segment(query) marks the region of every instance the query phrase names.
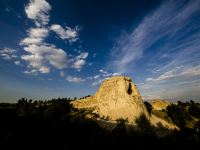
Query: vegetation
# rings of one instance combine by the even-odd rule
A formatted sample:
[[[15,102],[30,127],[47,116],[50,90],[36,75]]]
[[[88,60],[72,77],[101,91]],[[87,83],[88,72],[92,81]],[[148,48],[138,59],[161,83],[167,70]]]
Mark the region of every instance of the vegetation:
[[[200,118],[200,104],[198,103],[194,103],[194,101],[187,102],[185,103],[178,101],[178,103],[176,104],[169,105],[166,110],[168,116],[172,119],[175,124],[183,130],[186,129],[192,129],[197,130],[198,126],[196,127],[195,127]]]
[[[97,119],[84,117],[89,113],[84,110],[77,110],[71,106],[69,98],[61,98],[44,101],[34,101],[21,98],[16,104],[2,103],[0,105],[0,150],[7,149],[54,149],[58,150],[63,149],[124,149],[131,147],[134,149],[138,148],[143,149],[148,149],[158,147],[161,145],[166,148],[192,149],[192,146],[195,146],[199,144],[200,136],[199,131],[200,127],[199,116],[199,104],[192,101],[184,103],[179,102],[177,105],[171,105],[167,107],[166,114],[182,129],[179,131],[169,131],[172,133],[164,137],[159,137],[155,134],[156,128],[151,126],[151,125],[144,115],[136,120],[137,127],[129,124],[127,120],[119,119],[112,130],[105,128],[96,120]],[[160,129],[165,129],[161,125]],[[192,123],[191,127],[187,125]],[[106,120],[105,123],[110,124]]]

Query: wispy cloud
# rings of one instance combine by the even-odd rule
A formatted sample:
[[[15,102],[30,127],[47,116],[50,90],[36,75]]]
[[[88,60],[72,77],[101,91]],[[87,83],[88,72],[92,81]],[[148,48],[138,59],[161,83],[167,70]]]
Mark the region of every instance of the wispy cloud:
[[[198,66],[194,66],[188,67],[187,65],[187,68],[182,66],[183,67],[178,67],[167,71],[162,74],[159,76],[155,78],[147,78],[146,81],[153,81],[151,82],[160,81],[165,81],[170,80],[176,78],[185,78],[183,79],[191,78],[196,76],[200,76],[200,65],[196,65]]]
[[[65,72],[64,71],[60,71],[60,76],[63,77],[65,76]]]
[[[11,60],[18,57],[16,54],[16,50],[10,48],[6,48],[6,47],[2,50],[0,50],[0,56],[2,59]]]
[[[66,79],[66,81],[76,83],[84,82],[85,80],[81,78],[77,77],[67,76]]]
[[[111,58],[110,63],[109,61],[110,66],[114,66],[112,70],[126,72],[136,63],[137,59],[138,60],[145,57],[148,50],[160,51],[162,53],[169,53],[177,49],[176,52],[182,49],[181,47],[190,43],[190,47],[194,42],[196,47],[199,39],[199,32],[193,32],[199,29],[200,24],[194,21],[196,13],[199,12],[200,2],[198,1],[191,1],[187,2],[179,1],[166,1],[159,7],[154,11],[148,15],[134,28],[132,32],[123,34],[117,39],[115,44],[111,51]],[[187,43],[183,42],[187,41]]]
[[[189,91],[195,95],[199,95],[195,92],[194,87],[190,86],[200,76],[199,72],[200,58],[200,24],[198,23],[200,10],[200,1],[196,0],[192,1],[183,1],[179,0],[177,1],[165,1],[161,5],[144,17],[144,19],[129,33],[124,33],[117,39],[115,44],[111,51],[111,59],[108,64],[111,69],[118,72],[133,74],[131,73],[139,71],[142,69],[143,73],[141,73],[145,78],[144,84],[139,86],[140,89],[146,97],[154,95],[156,97],[165,97],[170,96],[173,98],[185,95],[184,92],[189,93]],[[180,86],[184,81],[188,81],[184,88]],[[196,86],[199,90],[200,85]],[[187,88],[188,92],[185,92]]]
[[[107,78],[105,78],[97,80],[92,83],[92,86],[96,86],[100,84],[102,81],[106,79]]]
[[[17,66],[21,66],[22,65],[20,61],[16,60],[18,61],[14,61],[14,62]]]
[[[79,70],[81,69],[84,64],[85,66],[86,60],[87,56],[88,58],[89,53],[87,52],[81,52],[78,56],[77,55],[73,64],[73,67]]]
[[[61,26],[57,24],[53,24],[50,29],[56,33],[57,33],[60,38],[64,40],[66,39],[70,42],[74,42],[78,40],[78,33],[79,29],[77,25],[73,30],[72,28],[67,26],[64,28]]]
[[[110,77],[114,76],[118,76],[122,74],[122,73],[117,72],[113,73],[107,71],[103,69],[100,69],[99,72],[99,74],[92,77],[89,77],[86,79],[93,80],[92,85],[93,86],[95,86],[99,84],[106,79],[108,79]]]

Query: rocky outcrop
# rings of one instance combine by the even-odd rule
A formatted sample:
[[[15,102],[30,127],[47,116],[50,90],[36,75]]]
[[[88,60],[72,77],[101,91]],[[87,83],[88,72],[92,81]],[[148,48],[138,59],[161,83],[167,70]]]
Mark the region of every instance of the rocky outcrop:
[[[88,98],[84,100],[78,100],[74,102],[73,103],[74,106],[78,108],[94,108],[95,113],[98,113],[99,116],[109,118],[110,121],[115,121],[120,118],[125,119],[127,119],[129,123],[134,123],[135,120],[142,114],[144,114],[149,119],[149,115],[144,104],[141,96],[136,86],[131,80],[131,78],[122,76],[116,76],[108,79],[104,81],[103,82],[100,86],[100,87],[96,93],[95,96]]]
[[[147,111],[136,85],[132,82],[131,78],[123,76],[116,76],[105,80],[101,83],[100,88],[99,88],[94,96],[88,97],[85,99],[77,100],[72,102],[73,106],[79,109],[83,109],[88,110],[91,112],[88,116],[91,117],[92,115],[90,114],[99,114],[93,116],[98,116],[100,117],[96,119],[104,118],[108,121],[115,124],[117,119],[127,119],[130,125],[131,124],[135,124],[135,120],[139,118],[143,113],[153,126],[157,126],[160,124],[170,129],[178,129],[175,125],[171,124],[165,120],[156,116],[152,114],[151,117]],[[154,109],[158,110],[157,109],[161,110],[167,107],[168,103],[164,101],[154,101],[152,105]]]
[[[165,100],[155,99],[156,100],[152,100],[152,103],[151,101],[153,109],[156,110],[161,110],[166,109],[169,104],[170,106],[170,102]]]
[[[149,115],[143,103],[142,97],[141,96],[136,86],[131,80],[131,78],[122,76],[117,76],[106,80],[102,83],[99,89],[96,93],[95,98],[97,102],[97,110],[101,117],[102,116],[107,116],[112,120],[116,120],[120,118],[127,119],[131,123],[133,123],[141,114],[145,114],[146,117],[149,118]]]

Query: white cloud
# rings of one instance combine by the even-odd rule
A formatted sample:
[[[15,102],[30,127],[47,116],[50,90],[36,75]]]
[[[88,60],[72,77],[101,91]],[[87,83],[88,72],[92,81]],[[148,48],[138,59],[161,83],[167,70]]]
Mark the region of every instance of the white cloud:
[[[34,45],[29,45],[29,46],[24,48],[25,50],[26,51],[30,53],[31,54],[26,55],[22,55],[21,58],[24,60],[28,61],[29,63],[28,67],[30,68],[37,69],[39,72],[44,73],[49,73],[50,71],[50,67],[48,67],[48,64],[50,64],[54,67],[58,69],[62,69],[67,67],[68,63],[67,55],[63,49],[57,48],[53,45],[36,45],[32,44]]]
[[[51,7],[49,3],[47,1],[43,0],[30,0],[29,4],[25,7],[25,11],[28,18],[33,20],[37,26],[45,25],[48,24],[49,20],[49,14],[48,14],[51,9]]]
[[[74,68],[79,69],[81,69],[84,64],[85,64],[85,60],[81,60],[83,59],[80,60],[76,60],[74,63]]]
[[[92,85],[93,86],[99,85],[103,80],[101,79],[98,80],[93,82]]]
[[[22,62],[18,61],[13,62],[18,66],[22,65],[21,64],[21,63]]]
[[[0,50],[0,53],[3,53],[12,54],[16,53],[16,50],[9,48],[6,47],[2,50]]]
[[[6,47],[2,50],[0,50],[0,55],[2,58],[3,59],[10,60],[18,57],[16,54],[16,50],[9,48]]]
[[[103,73],[104,71],[105,70],[101,69],[98,71]]]
[[[113,73],[112,76],[118,76],[122,74],[123,73],[115,72],[117,73]]]
[[[39,38],[43,38],[47,36],[48,34],[48,29],[47,29],[43,27],[44,28],[31,28],[29,31],[29,36],[32,37]]]
[[[7,54],[0,54],[0,55],[2,58],[3,59],[9,60],[13,58],[9,55]]]
[[[173,101],[174,100],[187,100],[191,99],[195,100],[199,100],[199,95],[200,83],[200,79],[190,80],[189,79],[183,82],[172,82],[168,84],[164,84],[161,82],[154,82],[153,84],[145,83],[142,85],[138,85],[139,90],[141,91],[142,95],[146,100],[149,99],[158,98],[165,99]]]
[[[50,29],[56,33],[56,35],[57,33],[59,37],[64,40],[66,39],[70,42],[74,42],[78,40],[78,33],[79,29],[80,28],[76,27],[73,29],[67,26],[64,28],[61,26],[57,24],[53,24]]]
[[[200,65],[196,65],[198,66],[191,67],[181,72],[181,75],[184,76],[191,77],[196,76],[200,76]]]
[[[41,43],[43,39],[39,38],[32,38],[28,37],[24,39],[20,42],[20,45],[24,45],[35,44],[40,44]]]
[[[47,29],[43,27],[44,28],[31,28],[28,32],[28,34],[29,36],[21,41],[20,44],[21,45],[25,45],[36,44],[38,45],[42,43],[45,37],[47,37],[48,33],[48,29]]]
[[[102,76],[107,77],[112,76],[112,73],[105,73],[107,74],[103,74]]]
[[[88,56],[88,52],[83,52],[81,53],[77,56],[76,57],[75,61],[73,65],[73,67],[77,69],[81,69],[84,64],[85,66],[86,60],[85,60]]]
[[[108,73],[108,72],[102,69],[101,69],[98,71],[104,74]]]
[[[77,61],[79,59],[86,59],[87,58],[89,53],[87,52],[81,52],[83,53],[79,53],[81,54],[76,57]]]
[[[38,71],[35,69],[30,69],[32,70],[27,71],[29,70],[24,71],[25,74],[37,74]]]
[[[45,65],[45,61],[43,57],[44,56],[36,55],[23,55],[22,54],[21,59],[26,61],[30,63],[29,64],[28,68],[29,68],[35,72],[35,70],[39,71],[41,73],[48,73],[50,72],[50,68],[46,66]],[[31,72],[30,70],[29,72]]]
[[[65,75],[64,71],[60,71],[60,76],[62,77],[66,76]]]
[[[77,83],[84,82],[85,80],[81,78],[77,77],[67,76],[66,79],[68,82],[72,82]]]
[[[92,85],[93,86],[95,86],[100,84],[105,80],[109,78],[102,78],[104,79],[100,79],[98,80],[93,82]]]
[[[114,73],[109,73],[109,72],[102,69],[99,70],[99,71],[101,74],[93,76],[94,77],[89,77],[86,79],[93,80],[95,81],[92,83],[92,86],[95,86],[99,84],[104,80],[109,78],[109,77],[121,75],[121,73],[116,73],[118,72]]]
[[[92,78],[97,79],[101,76],[100,75],[96,75]]]
[[[43,66],[39,68],[39,71],[42,73],[49,73],[50,72],[50,68],[45,66]]]
[[[152,95],[152,97],[156,98],[160,97],[163,99],[187,100],[190,99],[198,99],[199,95],[197,91],[200,89],[200,79],[199,81],[200,73],[200,65],[188,66],[187,64],[187,67],[180,66],[170,70],[171,66],[161,74],[159,76],[155,77],[147,78],[145,83],[143,85],[139,85],[140,90],[141,88],[141,92],[146,98],[148,95]]]
[[[165,81],[170,80],[176,78],[182,79],[195,77],[196,76],[200,76],[200,65],[196,65],[196,66],[178,67],[177,67],[173,69],[167,71],[155,78],[148,78],[146,79],[147,83],[149,81],[153,82],[156,81],[158,82],[159,81]]]
[[[86,60],[88,56],[88,52],[83,52],[79,51],[76,57],[72,55],[69,60],[67,53],[62,49],[57,47],[51,43],[49,44],[45,42],[45,38],[49,35],[49,31],[53,31],[62,39],[67,40],[70,42],[74,42],[78,40],[78,36],[79,26],[72,28],[68,26],[63,27],[58,24],[48,25],[50,17],[49,12],[51,8],[50,4],[45,0],[30,0],[28,4],[25,7],[25,12],[28,18],[34,21],[36,27],[31,27],[27,32],[28,36],[21,40],[20,44],[18,45],[22,46],[26,53],[20,56],[21,60],[26,61],[27,63],[27,70],[23,73],[29,74],[48,73],[54,68],[59,69],[70,68],[74,68],[80,70],[82,66],[86,64]],[[4,59],[10,59],[17,58],[16,51],[8,48],[4,48],[4,49],[0,51],[0,56]],[[17,65],[21,65],[21,61],[14,59],[14,63]],[[64,77],[65,75],[63,71],[60,71],[60,76]],[[75,77],[74,80],[81,79]]]

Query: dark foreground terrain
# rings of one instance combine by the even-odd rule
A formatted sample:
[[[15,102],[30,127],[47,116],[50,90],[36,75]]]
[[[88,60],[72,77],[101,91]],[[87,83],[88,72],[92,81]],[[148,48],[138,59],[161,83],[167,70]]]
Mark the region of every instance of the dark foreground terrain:
[[[27,100],[23,98],[15,104],[1,103],[0,106],[0,150],[9,149],[20,149],[18,150],[27,149],[25,150],[34,149],[52,149],[56,150],[73,149],[152,149],[192,149],[196,147],[198,150],[200,139],[200,105],[192,101],[183,103],[182,101],[175,105],[168,106],[166,110],[164,110],[159,114],[166,114],[165,117],[169,119],[179,127],[181,131],[170,131],[161,126],[158,128],[152,127],[146,118],[142,115],[137,121],[137,128],[132,126],[127,125],[126,120],[119,119],[117,123],[112,130],[104,128],[94,119],[96,118],[86,119],[85,116],[86,112],[82,110],[75,110],[69,103],[70,99],[54,99],[47,101],[37,101]],[[155,131],[160,131],[169,133],[164,136],[158,137]],[[150,103],[145,103],[150,114],[153,113]]]

